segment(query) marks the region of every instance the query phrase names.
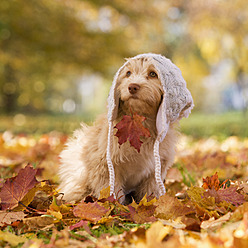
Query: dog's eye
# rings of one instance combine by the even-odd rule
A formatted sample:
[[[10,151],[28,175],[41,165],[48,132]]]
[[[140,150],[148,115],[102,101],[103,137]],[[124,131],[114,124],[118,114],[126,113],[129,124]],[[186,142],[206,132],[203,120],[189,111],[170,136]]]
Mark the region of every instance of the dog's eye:
[[[131,71],[127,71],[126,75],[128,78],[131,74]]]
[[[156,73],[153,71],[152,70],[149,74],[149,76],[154,78],[157,77],[158,77]]]

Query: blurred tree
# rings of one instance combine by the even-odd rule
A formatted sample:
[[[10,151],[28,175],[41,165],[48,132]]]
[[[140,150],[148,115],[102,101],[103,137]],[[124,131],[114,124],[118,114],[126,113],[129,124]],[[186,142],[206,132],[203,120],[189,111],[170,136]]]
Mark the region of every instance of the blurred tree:
[[[230,79],[237,83],[243,94],[244,100],[244,108],[248,108],[248,95],[244,95],[248,93],[248,62],[248,5],[245,0],[221,1],[220,0],[208,1],[201,0],[197,1],[189,0],[186,4],[181,2],[185,6],[185,10],[187,14],[187,20],[189,33],[194,41],[198,46],[202,56],[209,66],[214,66],[224,60],[229,60],[232,65],[232,71],[227,72]]]
[[[172,61],[180,67],[199,108],[204,100],[204,89],[201,83],[203,78],[209,74],[213,65],[227,58],[233,62],[234,68],[230,75],[241,85],[246,84],[243,75],[248,73],[247,53],[248,47],[248,41],[247,5],[245,0],[224,1],[220,0],[205,1],[181,0],[166,1],[162,0],[134,0],[130,3],[124,0],[38,0],[0,0],[0,108],[7,113],[15,111],[38,111],[59,110],[63,102],[67,98],[79,99],[77,88],[78,79],[84,72],[98,72],[107,77],[112,76],[123,61],[123,57],[127,57],[146,52],[161,53],[172,59]]]
[[[128,22],[128,17],[123,16],[110,6],[95,6],[88,1],[83,2],[77,1],[30,0],[28,3],[24,0],[2,0],[0,3],[0,73],[0,105],[4,111],[8,113],[17,110],[47,110],[46,99],[58,95],[59,89],[68,89],[71,82],[81,73],[86,70],[98,71],[107,75],[109,67],[121,57],[129,55],[127,38],[122,27]],[[63,77],[67,80],[56,80]],[[134,10],[131,14],[134,16]]]

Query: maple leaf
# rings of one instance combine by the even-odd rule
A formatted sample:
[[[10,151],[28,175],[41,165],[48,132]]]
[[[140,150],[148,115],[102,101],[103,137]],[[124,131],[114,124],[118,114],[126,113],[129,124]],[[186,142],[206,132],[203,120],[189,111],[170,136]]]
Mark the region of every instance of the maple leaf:
[[[189,214],[194,213],[194,209],[192,207],[184,205],[176,198],[170,196],[166,194],[159,198],[155,204],[157,206],[156,211],[156,217],[163,219],[175,219],[181,216],[184,216]]]
[[[135,113],[131,115],[133,116],[124,115],[121,121],[115,125],[117,126],[113,127],[118,129],[117,133],[114,135],[118,137],[118,143],[121,145],[127,141],[128,139],[129,141],[131,146],[132,146],[139,152],[140,152],[140,148],[143,142],[140,139],[140,137],[150,137],[150,131],[146,128],[144,127],[142,123],[144,122],[146,118]]]
[[[205,189],[210,189],[214,188],[216,191],[219,190],[220,186],[220,180],[219,182],[217,171],[214,176],[213,174],[211,177],[209,177],[207,176],[205,180],[203,177],[203,183],[202,187]]]
[[[215,198],[213,196],[209,196],[209,197],[203,194],[206,192],[206,191],[202,188],[194,186],[188,189],[187,192],[188,195],[191,200],[192,203],[196,210],[197,215],[202,217],[205,218],[205,217],[208,218],[213,216],[216,218],[220,217],[217,211],[220,209],[216,206],[215,202]]]
[[[230,188],[221,189],[217,191],[215,191],[215,189],[208,190],[208,191],[204,193],[205,198],[206,197],[210,196],[215,198],[215,202],[218,203],[225,201],[230,203],[236,206],[239,205],[243,204],[245,202],[244,195],[239,194],[237,191],[237,187],[228,187]]]
[[[81,202],[83,203],[79,203],[73,210],[74,215],[83,219],[91,221],[96,221],[100,220],[103,216],[105,214],[110,210],[100,206],[97,202],[91,203],[92,202],[87,203]]]
[[[21,169],[16,177],[11,178],[7,179],[2,188],[0,194],[2,208],[3,210],[7,209],[11,209],[15,208],[19,204],[29,191],[29,190],[33,189],[35,185],[39,183],[36,179],[35,177],[37,170],[32,167],[31,165],[27,165],[24,169]]]
[[[130,205],[128,207],[130,212],[130,216],[133,221],[138,224],[140,224],[148,222],[152,222],[156,221],[156,219],[153,215],[155,211],[156,207],[156,206],[153,205],[147,206],[142,205],[137,207],[137,209],[136,209]]]
[[[10,224],[15,221],[24,219],[25,215],[26,216],[22,211],[18,212],[12,212],[0,211],[0,226],[2,226],[6,224]]]

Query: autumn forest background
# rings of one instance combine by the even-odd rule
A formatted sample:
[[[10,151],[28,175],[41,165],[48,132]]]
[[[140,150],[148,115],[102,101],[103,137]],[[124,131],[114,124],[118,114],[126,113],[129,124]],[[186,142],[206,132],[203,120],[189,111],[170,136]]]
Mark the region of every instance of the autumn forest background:
[[[126,58],[145,52],[151,52],[163,54],[172,60],[181,70],[195,101],[194,113],[204,112],[209,114],[224,113],[230,111],[246,112],[248,103],[248,81],[247,76],[248,34],[247,4],[244,0],[226,1],[133,1],[129,4],[125,1],[82,1],[78,0],[64,1],[30,0],[28,4],[23,0],[2,0],[0,4],[0,96],[1,132],[10,125],[20,131],[25,124],[31,125],[29,115],[38,117],[42,114],[57,115],[70,117],[80,116],[80,120],[93,121],[96,115],[104,111],[106,107],[106,99],[114,74]],[[242,125],[242,116],[236,113],[233,117]],[[25,131],[37,132],[39,128],[27,128],[23,127]],[[57,128],[68,131],[68,127],[58,126]],[[228,130],[230,134],[240,132]],[[230,123],[231,114],[227,119]],[[11,118],[4,118],[4,114]],[[56,119],[47,123],[56,122]]]
[[[202,247],[203,243],[213,247],[217,243],[222,247],[247,247],[248,243],[248,188],[247,183],[248,145],[248,5],[246,0],[169,0],[132,0],[0,0],[0,185],[1,189],[0,234],[0,247],[30,247],[77,247],[136,247],[151,247],[156,240],[156,246],[179,247]],[[189,118],[181,121],[181,136],[176,161],[168,176],[167,189],[168,194],[157,202],[145,198],[140,204],[122,207],[104,192],[101,200],[91,198],[82,205],[68,205],[56,202],[58,178],[57,171],[59,163],[58,155],[68,137],[84,121],[91,124],[97,115],[106,111],[106,99],[115,73],[127,58],[146,52],[158,53],[170,58],[181,70],[194,99],[195,106]],[[32,187],[26,189],[25,193],[16,197],[10,196],[12,204],[4,206],[6,199],[3,195],[8,183],[15,188],[15,182],[28,175],[35,174],[37,179],[30,178]],[[81,215],[75,214],[76,209],[80,209]],[[236,229],[242,231],[242,235],[235,233]],[[113,237],[106,240],[106,235]]]

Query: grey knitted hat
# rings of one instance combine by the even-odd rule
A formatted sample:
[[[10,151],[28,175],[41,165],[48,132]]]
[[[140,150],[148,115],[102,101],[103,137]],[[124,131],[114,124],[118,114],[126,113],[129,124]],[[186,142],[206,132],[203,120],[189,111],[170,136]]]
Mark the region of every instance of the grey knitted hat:
[[[149,53],[147,54],[140,54],[130,59],[147,58],[152,58],[153,60],[154,66],[158,73],[158,77],[161,82],[163,90],[163,98],[158,111],[156,120],[157,136],[154,146],[155,174],[155,178],[160,190],[160,195],[165,194],[165,188],[161,176],[161,164],[159,152],[159,145],[164,139],[167,133],[170,124],[183,117],[188,117],[191,111],[194,106],[192,97],[186,86],[186,83],[182,76],[180,69],[168,59],[161,55]],[[110,194],[114,193],[115,178],[114,169],[111,159],[111,151],[113,135],[113,122],[116,118],[118,113],[119,99],[117,95],[117,79],[122,69],[127,65],[128,61],[116,72],[109,94],[108,101],[108,121],[109,125],[107,149],[107,155],[106,155],[109,173]]]

